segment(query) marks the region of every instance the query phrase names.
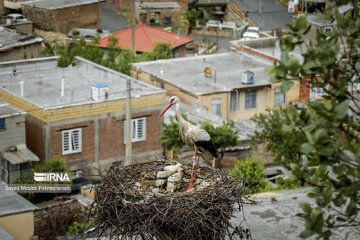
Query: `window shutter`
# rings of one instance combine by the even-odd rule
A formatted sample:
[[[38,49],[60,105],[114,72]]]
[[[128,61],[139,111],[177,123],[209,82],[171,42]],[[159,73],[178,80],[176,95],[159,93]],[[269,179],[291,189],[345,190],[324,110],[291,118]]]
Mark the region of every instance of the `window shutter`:
[[[139,120],[138,118],[137,127],[137,136],[138,140],[145,140],[146,138],[146,118],[140,118]]]
[[[73,130],[72,133],[72,151],[80,152],[81,150],[81,129],[76,129],[78,130]]]
[[[62,135],[63,139],[63,154],[69,152],[70,150],[70,131],[63,131],[62,133],[63,137]]]

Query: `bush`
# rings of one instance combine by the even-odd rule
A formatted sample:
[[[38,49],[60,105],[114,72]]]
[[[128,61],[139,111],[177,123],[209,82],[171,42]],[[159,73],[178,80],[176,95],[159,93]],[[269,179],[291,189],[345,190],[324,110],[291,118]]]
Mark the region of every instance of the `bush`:
[[[45,162],[44,164],[38,164],[34,166],[34,171],[37,172],[68,172],[68,170],[66,164],[66,160],[63,158],[55,158]]]
[[[85,222],[81,222],[75,221],[71,223],[71,225],[65,227],[61,230],[60,234],[65,235],[74,235],[82,233],[82,232],[87,230],[91,228],[92,227],[92,223],[90,222],[88,223],[84,221]]]
[[[276,185],[275,189],[277,190],[290,189],[294,189],[299,187],[299,183],[298,179],[292,178],[278,178],[276,181]]]
[[[238,161],[234,168],[229,174],[237,179],[240,183],[245,185],[247,188],[246,194],[250,194],[268,191],[272,189],[271,184],[266,181],[266,176],[264,172],[264,165],[259,163],[257,159],[253,158],[248,158],[244,161]]]

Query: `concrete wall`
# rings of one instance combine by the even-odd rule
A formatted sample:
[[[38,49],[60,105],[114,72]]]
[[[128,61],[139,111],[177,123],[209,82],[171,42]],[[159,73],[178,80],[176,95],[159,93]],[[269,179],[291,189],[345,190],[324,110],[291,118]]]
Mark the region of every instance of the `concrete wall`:
[[[33,32],[33,23],[31,21],[28,21],[24,22],[18,22],[7,25],[4,26],[4,27],[15,30],[15,31],[19,33],[32,34]]]
[[[36,58],[41,57],[41,53],[42,43],[35,43],[28,45],[24,46],[20,46],[12,48],[7,51],[1,52],[0,55],[0,62],[4,61],[19,60],[25,59]]]
[[[29,240],[31,236],[35,235],[34,234],[34,212],[25,212],[27,213],[22,213],[16,214],[0,217],[0,226],[17,240]]]
[[[67,34],[71,29],[76,28],[86,28],[101,29],[101,3],[99,2],[97,3],[66,8],[60,9],[52,10],[37,8],[38,7],[33,8],[28,6],[23,6],[23,15],[29,20],[33,21],[35,27],[47,31],[52,31],[61,32]]]
[[[4,15],[5,14],[4,1],[5,0],[0,0],[0,15]]]
[[[4,131],[0,131],[0,152],[9,150],[9,147],[14,146],[20,144],[25,144],[25,115],[17,115],[19,116],[7,117],[5,120],[5,129]]]

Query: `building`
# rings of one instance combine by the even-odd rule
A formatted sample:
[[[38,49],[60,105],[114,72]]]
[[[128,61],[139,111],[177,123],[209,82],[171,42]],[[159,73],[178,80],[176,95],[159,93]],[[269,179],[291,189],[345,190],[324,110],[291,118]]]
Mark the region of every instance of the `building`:
[[[266,108],[271,108],[279,106],[285,106],[298,99],[298,85],[296,84],[285,94],[281,94],[279,84],[274,84],[270,83],[269,78],[265,73],[265,69],[274,62],[242,51],[209,55],[166,60],[160,60],[148,62],[132,63],[131,75],[136,78],[167,90],[167,95],[171,96],[175,95],[180,97],[181,101],[187,104],[202,106],[226,120],[231,120],[236,121],[249,119],[256,114],[265,112]]]
[[[165,104],[165,91],[84,59],[76,57],[76,67],[57,68],[57,57],[51,57],[0,63],[0,99],[28,113],[26,117],[26,133],[27,145],[43,162],[49,159],[61,157],[66,159],[68,167],[72,170],[81,170],[85,173],[96,172],[94,167],[110,165],[113,161],[122,161],[125,157],[125,140],[124,131],[126,123],[126,92],[128,80],[132,83],[132,130],[132,139],[133,159],[138,160],[143,160],[153,157],[159,157],[162,153],[159,139],[160,133],[160,123],[157,117]]]
[[[135,5],[136,6],[135,10],[135,14],[138,20],[145,24],[152,26],[163,27],[173,26],[177,26],[180,22],[181,17],[183,13],[183,10],[179,4],[175,2],[136,2]]]
[[[34,234],[34,211],[38,208],[21,196],[15,192],[10,190],[6,190],[7,184],[0,181],[0,238],[3,239],[29,240]]]
[[[0,101],[0,179],[7,183],[12,183],[21,177],[32,177],[32,162],[39,161],[39,158],[27,148],[26,144],[25,127],[25,112],[11,106],[7,103]]]
[[[123,11],[130,11],[133,5],[133,0],[114,0],[114,6],[119,9]],[[147,4],[151,2],[153,3],[154,2],[160,3],[161,2],[165,3],[166,2],[171,2],[176,3],[181,6],[182,9],[187,9],[188,7],[188,1],[180,0],[175,0],[171,1],[167,0],[147,0],[143,1],[137,1],[135,2],[136,4],[139,3]]]
[[[337,24],[324,19],[320,19],[317,15],[313,14],[308,14],[307,17],[307,21],[311,24],[311,28],[307,34],[306,33],[306,38],[309,40],[315,40],[316,36],[316,32],[319,31],[323,33],[332,32],[334,28],[335,28]]]
[[[174,57],[181,57],[185,56],[185,45],[193,41],[194,39],[190,37],[174,33],[169,32],[153,27],[147,25],[140,22],[136,27],[135,36],[135,47],[137,53],[148,52],[152,51],[156,43],[162,42],[163,43],[170,43],[172,47]],[[108,36],[99,40],[99,44],[96,46],[107,48],[109,44],[108,42],[110,38],[116,37],[118,40],[117,47],[124,49],[132,49],[132,31],[131,27]]]
[[[67,34],[67,38],[65,38],[69,41],[72,41],[77,39],[84,38],[86,42],[93,42],[94,38],[98,38],[96,37],[102,38],[107,36],[110,35],[110,31],[109,30],[93,29],[78,28],[74,28]]]
[[[35,27],[42,30],[60,32],[66,34],[74,28],[86,28],[101,29],[101,1],[97,0],[44,0],[42,1],[25,1],[22,6],[23,15],[29,20],[33,22]]]
[[[44,40],[42,37],[32,35],[32,34],[19,33],[14,30],[10,29],[0,26],[0,62],[5,61],[24,59],[36,58],[41,56],[41,52],[42,44]]]

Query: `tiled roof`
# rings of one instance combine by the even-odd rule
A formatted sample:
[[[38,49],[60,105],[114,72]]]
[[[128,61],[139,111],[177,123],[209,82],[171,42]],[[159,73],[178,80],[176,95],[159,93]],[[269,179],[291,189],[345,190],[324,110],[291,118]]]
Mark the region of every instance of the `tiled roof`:
[[[135,44],[137,52],[148,52],[152,50],[155,43],[159,42],[170,43],[174,49],[175,48],[181,46],[190,42],[194,40],[193,38],[174,33],[168,32],[161,29],[149,26],[144,24],[140,22],[136,27],[135,35],[135,39],[136,43]],[[118,46],[124,49],[132,49],[132,32],[130,27],[126,29],[121,31],[100,39],[98,46],[103,47],[108,47],[108,39],[114,35],[118,40]]]

